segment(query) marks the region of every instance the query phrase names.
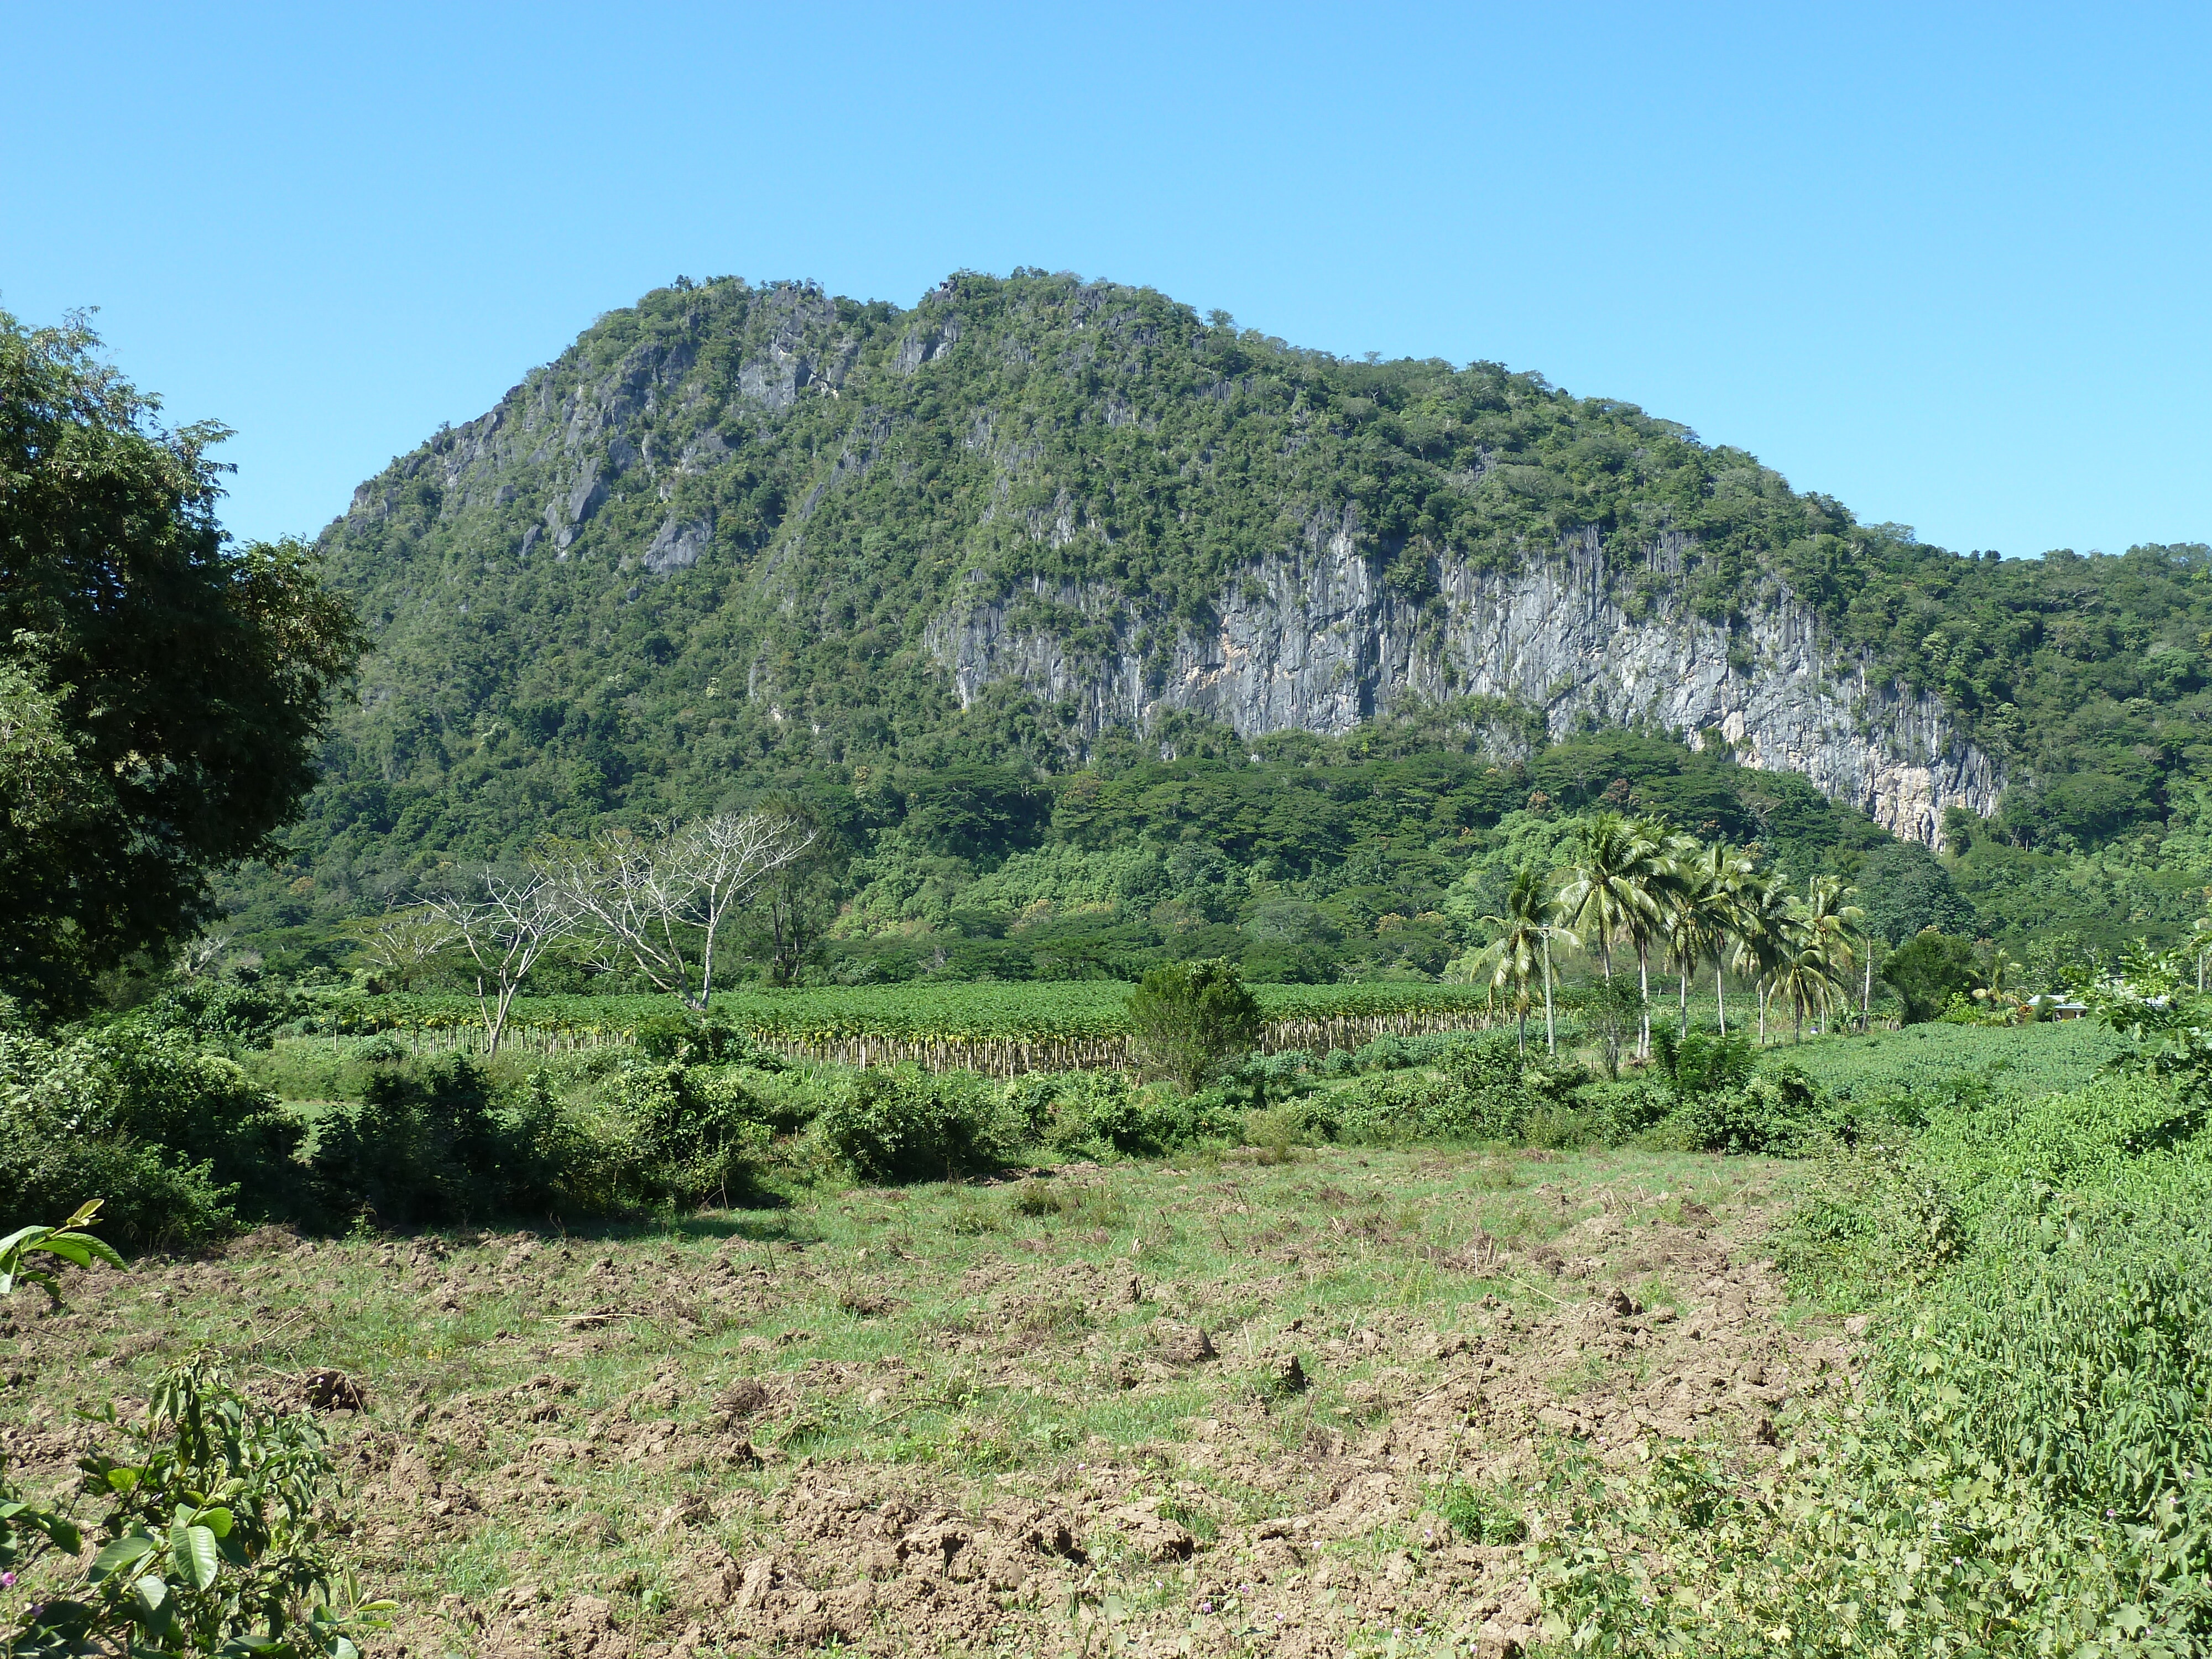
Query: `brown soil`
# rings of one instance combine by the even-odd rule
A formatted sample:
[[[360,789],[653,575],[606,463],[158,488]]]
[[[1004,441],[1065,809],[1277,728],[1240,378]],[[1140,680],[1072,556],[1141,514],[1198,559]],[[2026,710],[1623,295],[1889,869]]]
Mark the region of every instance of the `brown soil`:
[[[1166,1284],[1119,1257],[1066,1260],[1092,1236],[991,1238],[951,1286],[937,1284],[902,1196],[854,1194],[860,1252],[797,1242],[566,1241],[515,1235],[346,1246],[258,1233],[217,1258],[71,1275],[60,1313],[17,1296],[0,1326],[9,1382],[0,1449],[26,1486],[55,1492],[95,1437],[69,1404],[121,1395],[203,1334],[230,1352],[270,1403],[321,1413],[343,1457],[355,1549],[370,1589],[465,1585],[410,1604],[386,1652],[586,1656],[795,1650],[1340,1654],[1366,1634],[1504,1654],[1534,1642],[1536,1612],[1517,1547],[1462,1540],[1437,1511],[1438,1492],[1455,1478],[1507,1492],[1536,1515],[1547,1455],[1634,1461],[1666,1439],[1701,1440],[1754,1462],[1788,1437],[1786,1407],[1849,1374],[1852,1349],[1784,1328],[1779,1279],[1756,1252],[1766,1216],[1755,1194],[1725,1216],[1628,1183],[1534,1185],[1522,1200],[1567,1221],[1540,1242],[1511,1249],[1470,1222],[1409,1237],[1376,1200],[1304,1182],[1316,1210],[1285,1218],[1251,1203],[1248,1174],[1181,1188],[1196,1213],[1241,1223],[1235,1286]],[[1403,1297],[1336,1306],[1327,1323],[1279,1310],[1337,1261],[1383,1262],[1408,1277]],[[1014,1409],[1059,1400],[1127,1414],[1129,1429],[1036,1450],[1005,1441]],[[828,1321],[885,1335],[879,1352],[814,1353]],[[950,1288],[965,1307],[892,1340],[890,1322]],[[477,1346],[425,1346],[473,1309],[499,1326]],[[951,1425],[913,1455],[895,1450],[901,1422]],[[306,1322],[323,1364],[295,1366],[287,1327]],[[999,1417],[959,1418],[962,1391],[999,1402]],[[1656,1285],[1674,1305],[1641,1305]]]

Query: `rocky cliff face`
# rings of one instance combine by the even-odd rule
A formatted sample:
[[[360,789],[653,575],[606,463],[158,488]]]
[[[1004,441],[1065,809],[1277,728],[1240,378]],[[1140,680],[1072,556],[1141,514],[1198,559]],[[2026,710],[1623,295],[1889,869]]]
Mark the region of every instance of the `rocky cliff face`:
[[[1899,836],[1934,843],[1947,807],[1992,813],[2005,781],[1994,760],[1960,735],[1937,699],[1873,677],[1866,662],[1844,658],[1825,641],[1812,611],[1773,582],[1732,634],[1666,598],[1640,605],[1626,595],[1592,536],[1564,540],[1549,558],[1501,576],[1448,557],[1433,570],[1440,598],[1419,605],[1384,586],[1378,558],[1359,551],[1357,518],[1349,514],[1298,551],[1254,563],[1218,598],[1216,628],[1180,633],[1170,650],[1078,657],[1056,634],[1020,625],[1021,594],[951,609],[934,620],[926,639],[966,704],[991,682],[1014,679],[1043,697],[1075,703],[1087,735],[1181,708],[1218,718],[1248,738],[1292,728],[1340,733],[1410,697],[1496,696],[1538,712],[1555,738],[1590,720],[1678,731],[1695,747],[1723,739],[1746,765],[1798,772]],[[1122,619],[1122,602],[1108,589],[1036,583],[1031,594],[1110,625]],[[1645,553],[1656,575],[1679,575],[1683,545],[1664,541]]]

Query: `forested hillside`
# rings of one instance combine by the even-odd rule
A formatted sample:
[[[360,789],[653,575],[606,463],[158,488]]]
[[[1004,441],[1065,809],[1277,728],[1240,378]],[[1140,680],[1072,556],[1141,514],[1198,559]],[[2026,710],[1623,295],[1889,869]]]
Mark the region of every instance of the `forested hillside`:
[[[1206,843],[1231,863],[1309,882],[1359,845],[1370,860],[1431,830],[1483,836],[1534,787],[1505,762],[1542,763],[1546,711],[1492,696],[1404,698],[1357,732],[1241,736],[1164,696],[1116,726],[1084,702],[1083,665],[1117,653],[1162,679],[1182,637],[1249,587],[1257,561],[1341,541],[1423,628],[1441,615],[1440,572],[1508,572],[1593,536],[1626,616],[1670,607],[1734,633],[1729,672],[1756,672],[1743,617],[1784,586],[1818,614],[1831,656],[1933,694],[2008,785],[1992,823],[1953,840],[1960,880],[1996,931],[2160,929],[2186,919],[2202,881],[2212,556],[2201,545],[2020,560],[1934,550],[1668,422],[1491,364],[1343,361],[1206,319],[1153,291],[1023,271],[953,276],[911,309],[832,297],[809,285],[681,282],[600,321],[483,418],[441,433],[365,485],[321,539],[331,580],[359,605],[376,643],[281,883],[250,882],[248,930],[313,927],[382,903],[439,861],[514,855],[536,836],[781,794],[837,825],[845,896],[904,923],[1012,854],[1080,842],[1085,789],[1120,800],[1172,757],[1330,820],[1315,843],[1285,854],[1194,812],[1173,823],[1121,818],[1115,844]],[[946,617],[986,600],[1054,649],[1060,688],[1000,680],[961,705],[941,642]],[[1369,796],[1361,766],[1421,755],[1499,797],[1466,811],[1463,781],[1427,783],[1421,811],[1376,836],[1345,800]],[[1017,779],[968,793],[1018,799],[986,833],[945,830],[936,795],[978,775]],[[1689,762],[1617,759],[1590,793],[1677,775]]]

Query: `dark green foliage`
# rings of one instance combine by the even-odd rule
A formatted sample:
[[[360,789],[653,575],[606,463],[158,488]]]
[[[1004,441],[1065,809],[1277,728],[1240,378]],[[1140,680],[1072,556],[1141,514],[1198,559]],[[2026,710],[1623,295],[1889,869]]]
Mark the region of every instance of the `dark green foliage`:
[[[484,1072],[466,1056],[454,1055],[413,1068],[378,1067],[360,1104],[334,1108],[321,1125],[311,1164],[319,1198],[325,1212],[337,1218],[364,1213],[381,1227],[398,1228],[455,1222],[538,1207],[550,1199],[553,1172],[540,1158],[532,1124],[498,1108]]]
[[[1881,964],[1881,977],[1899,995],[1906,1023],[1921,1023],[1939,1018],[1955,996],[1967,994],[1983,982],[1981,959],[1973,944],[1967,939],[1930,932],[1919,933]]]
[[[1496,1035],[1457,1041],[1441,1058],[1441,1078],[1425,1072],[1384,1074],[1349,1091],[1339,1112],[1335,1133],[1346,1140],[1380,1144],[1398,1144],[1428,1139],[1448,1141],[1512,1141],[1521,1139],[1535,1113],[1565,1103],[1567,1089],[1580,1079],[1547,1073],[1532,1065],[1510,1036]]]
[[[306,1201],[305,1182],[295,1158],[304,1132],[230,1060],[199,1050],[176,1034],[116,1030],[58,1044],[27,1036],[0,1035],[0,1231],[103,1198],[112,1237],[132,1246],[199,1244],[228,1231],[237,1215],[295,1214]]]
[[[155,405],[96,356],[98,340],[77,320],[59,330],[31,331],[0,311],[0,718],[15,734],[0,751],[0,805],[9,829],[0,842],[0,990],[50,1014],[83,1006],[98,975],[141,951],[162,952],[212,912],[209,872],[266,853],[313,782],[313,748],[330,693],[359,658],[361,641],[349,608],[316,586],[314,558],[298,544],[229,548],[214,515],[218,469],[205,453],[228,434],[211,422],[166,433],[155,424]]]
[[[867,1070],[855,1075],[842,1095],[824,1105],[811,1126],[817,1137],[865,1180],[879,1182],[941,1180],[998,1168],[1018,1152],[1018,1127],[984,1080],[973,1073],[947,1073],[933,1076],[908,1066],[890,1071]]]
[[[752,1053],[749,1036],[744,1030],[712,1018],[703,1018],[688,1012],[670,1012],[649,1016],[637,1024],[631,1036],[637,1051],[649,1060],[685,1065],[712,1065],[775,1062],[773,1055],[757,1056]]]
[[[1220,1089],[1181,1095],[1159,1085],[1140,1087],[1124,1072],[1067,1073],[1039,1080],[1030,1091],[1031,1111],[1041,1140],[1064,1152],[1092,1155],[1162,1156],[1200,1141],[1221,1139],[1234,1133],[1240,1114],[1239,1103]]]
[[[233,1049],[266,1048],[277,1031],[306,1014],[305,1001],[288,987],[201,979],[179,984],[131,1015],[128,1024],[141,1030],[176,1032],[197,1043]]]
[[[1760,1073],[1739,1086],[1721,1089],[1686,1098],[1667,1119],[1661,1133],[1670,1141],[1688,1150],[1739,1154],[1796,1155],[1808,1150],[1825,1127],[1825,1100],[1815,1085],[1796,1070],[1780,1066]]]
[[[1197,1091],[1218,1072],[1224,1062],[1249,1050],[1258,1041],[1263,1022],[1259,1007],[1232,963],[1219,960],[1164,964],[1150,969],[1129,998],[1127,1015],[1133,1042],[1150,1072],[1172,1079],[1188,1093]]]
[[[609,1091],[616,1116],[615,1146],[605,1150],[618,1189],[608,1196],[619,1204],[727,1205],[751,1198],[757,1162],[773,1133],[772,1111],[746,1091],[740,1074],[678,1063],[629,1066],[616,1078]],[[563,1163],[588,1166],[592,1149],[580,1146]]]
[[[1677,1099],[1692,1098],[1742,1085],[1751,1075],[1755,1058],[1749,1036],[1740,1030],[1725,1036],[1698,1028],[1679,1037],[1674,1030],[1662,1024],[1654,1027],[1653,1050],[1657,1066]]]
[[[1973,906],[1959,894],[1950,872],[1929,850],[1915,842],[1893,842],[1869,851],[1850,876],[1867,915],[1868,933],[1899,946],[1929,927],[1949,934],[1972,934],[1978,923]]]
[[[1660,1125],[1679,1103],[1672,1091],[1640,1079],[1593,1082],[1575,1092],[1576,1104],[1594,1126],[1595,1138],[1607,1146],[1627,1145]]]

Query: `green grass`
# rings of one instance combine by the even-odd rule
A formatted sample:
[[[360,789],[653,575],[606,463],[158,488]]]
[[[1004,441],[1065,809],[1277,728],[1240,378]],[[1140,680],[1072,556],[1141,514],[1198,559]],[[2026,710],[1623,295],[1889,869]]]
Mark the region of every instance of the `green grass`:
[[[370,1442],[433,1412],[420,1443],[442,1480],[471,1492],[481,1510],[422,1537],[404,1504],[369,1514],[357,1539],[372,1579],[418,1611],[454,1595],[476,1605],[515,1584],[612,1596],[641,1630],[654,1628],[653,1594],[708,1533],[740,1561],[769,1547],[770,1502],[805,1464],[901,1476],[972,1513],[1007,1492],[1050,1492],[1109,1464],[1203,1539],[1285,1510],[1280,1474],[1191,1452],[1266,1395],[1273,1437],[1321,1505],[1329,1477],[1296,1449],[1386,1420],[1378,1392],[1419,1393],[1437,1370],[1425,1333],[1556,1315],[1553,1297],[1516,1278],[1440,1267],[1428,1257],[1484,1231],[1533,1243],[1604,1207],[1659,1215],[1662,1192],[1692,1194],[1724,1216],[1794,1175],[1760,1160],[1596,1153],[1557,1158],[1326,1151],[1268,1165],[1234,1158],[1121,1164],[1004,1185],[809,1191],[782,1210],[704,1213],[669,1224],[530,1238],[517,1235],[330,1241],[200,1262],[161,1262],[71,1285],[72,1317],[152,1337],[148,1351],[105,1363],[82,1346],[46,1354],[37,1395],[51,1407],[137,1390],[176,1354],[210,1343],[258,1377],[333,1366],[367,1385]],[[767,1466],[669,1457],[584,1462],[531,1448],[653,1423],[697,1429],[731,1382],[749,1376],[776,1384],[778,1405],[741,1425]],[[1211,1331],[1219,1358],[1194,1366],[1162,1359],[1163,1320]],[[1270,1395],[1270,1361],[1299,1353],[1311,1385]],[[654,1517],[688,1498],[707,1505],[707,1519],[663,1533]],[[577,1334],[568,1322],[602,1310],[608,1322]]]
[[[1830,1093],[1847,1099],[1939,1086],[1964,1073],[2029,1096],[2070,1093],[2087,1085],[2132,1046],[2101,1022],[2084,1019],[2008,1027],[1978,1027],[1929,1023],[1865,1035],[1837,1035],[1800,1044],[1781,1044],[1762,1051],[1761,1064],[1797,1066]]]

